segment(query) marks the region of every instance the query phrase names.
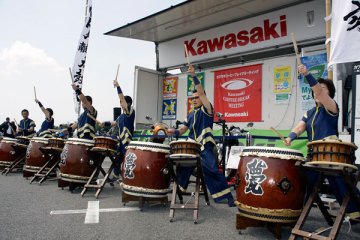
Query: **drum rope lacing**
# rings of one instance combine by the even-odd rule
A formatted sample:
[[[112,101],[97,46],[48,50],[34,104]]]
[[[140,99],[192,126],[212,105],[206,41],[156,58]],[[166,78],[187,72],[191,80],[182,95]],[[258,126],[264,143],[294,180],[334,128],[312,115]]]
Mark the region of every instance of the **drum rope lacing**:
[[[293,156],[299,157],[303,157],[303,154],[300,152],[295,152],[283,150],[284,151],[277,149],[276,150],[270,149],[260,149],[248,148],[244,148],[242,152],[243,153],[254,153],[254,154],[258,153],[281,154]]]

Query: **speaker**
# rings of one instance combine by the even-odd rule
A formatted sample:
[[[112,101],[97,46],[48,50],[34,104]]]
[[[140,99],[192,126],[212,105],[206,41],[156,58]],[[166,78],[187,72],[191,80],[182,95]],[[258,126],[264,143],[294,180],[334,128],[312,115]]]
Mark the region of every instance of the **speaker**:
[[[121,115],[121,108],[119,107],[115,107],[113,108],[113,112],[114,122],[118,117],[119,116]]]

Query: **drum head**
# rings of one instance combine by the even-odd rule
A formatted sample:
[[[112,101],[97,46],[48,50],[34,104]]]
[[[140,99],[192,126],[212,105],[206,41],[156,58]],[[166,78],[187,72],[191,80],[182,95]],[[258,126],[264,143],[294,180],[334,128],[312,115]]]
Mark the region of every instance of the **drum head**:
[[[94,144],[94,140],[83,139],[77,138],[69,138],[67,141],[67,143],[72,144],[76,144],[88,146],[93,146]]]
[[[308,141],[307,146],[310,147],[314,145],[318,145],[331,144],[335,144],[348,146],[354,148],[355,151],[358,148],[354,143],[350,142],[345,142],[339,139],[321,139],[323,140],[318,140],[309,142]]]
[[[127,149],[135,149],[146,150],[156,152],[160,152],[169,153],[170,151],[170,147],[169,145],[157,143],[149,142],[131,141],[127,147]]]
[[[36,137],[34,137],[29,141],[34,142],[44,143],[47,144],[48,142],[48,138]]]
[[[244,147],[244,148],[241,153],[240,156],[256,156],[269,157],[282,159],[289,160],[296,160],[305,161],[305,159],[303,155],[300,151],[292,149],[283,148],[271,147],[262,147],[251,146],[247,147]]]

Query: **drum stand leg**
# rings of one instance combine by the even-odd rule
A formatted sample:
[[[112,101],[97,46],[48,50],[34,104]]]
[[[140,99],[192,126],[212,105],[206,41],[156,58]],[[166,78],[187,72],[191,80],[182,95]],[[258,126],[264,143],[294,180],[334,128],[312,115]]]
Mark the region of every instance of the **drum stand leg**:
[[[307,201],[303,210],[296,224],[291,233],[290,240],[294,240],[298,237],[302,237],[308,239],[321,239],[325,240],[336,239],[343,221],[345,214],[346,209],[351,199],[355,200],[360,208],[360,199],[355,194],[354,188],[356,188],[356,185],[360,178],[360,173],[358,170],[356,173],[356,181],[352,180],[347,171],[343,166],[342,169],[323,169],[311,167],[305,167],[316,171],[320,171],[320,175],[317,183],[314,188],[312,193]],[[338,212],[334,221],[323,204],[321,200],[318,195],[320,186],[324,178],[324,172],[338,173],[335,175],[341,176],[344,180],[346,184],[348,192],[345,196]],[[324,236],[318,235],[323,232],[307,232],[301,229],[302,228],[311,209],[312,205],[316,201],[324,217],[329,225],[331,230],[329,236]]]
[[[112,186],[114,186],[113,182],[109,181],[109,177],[115,166],[114,161],[115,163],[115,160],[112,155],[112,152],[111,152],[107,150],[106,151],[99,153],[93,152],[92,154],[96,155],[98,156],[94,158],[98,158],[101,156],[106,156],[110,158],[111,162],[110,168],[109,168],[107,172],[102,168],[102,164],[104,160],[104,158],[98,162],[98,164],[96,168],[93,172],[88,181],[84,186],[84,188],[81,193],[81,196],[85,196],[84,195],[90,187],[93,188],[97,189],[96,194],[95,192],[95,197],[98,198],[104,187],[107,182]],[[100,170],[104,177],[102,180],[100,184],[90,184],[92,183],[95,176],[97,176],[97,172],[98,174]]]
[[[59,156],[54,155],[50,157],[50,158],[47,162],[33,177],[30,181],[30,184],[37,179],[40,178],[40,180],[38,182],[40,186],[47,178],[53,171],[54,173],[54,169],[57,167],[61,160]],[[46,167],[48,167],[52,162],[53,164],[48,171],[47,170],[44,175],[43,171],[44,171]],[[55,158],[57,158],[56,162],[53,162]]]
[[[189,199],[184,205],[182,202],[182,195],[178,184],[177,181],[176,174],[174,177],[173,191],[172,193],[170,209],[170,215],[169,213],[170,222],[173,222],[175,211],[177,209],[190,210],[188,209],[193,210],[193,218],[194,224],[197,224],[199,212],[199,205],[200,185],[201,185],[203,189],[206,202],[206,205],[210,205],[209,199],[206,186],[204,180],[201,163],[201,159],[199,155],[196,158],[196,163],[197,167],[195,191],[191,196],[190,198],[194,196],[194,201],[192,204],[188,204]],[[180,204],[176,202],[176,196],[178,195],[180,200]],[[171,162],[171,156],[169,159],[170,159]],[[176,165],[179,166],[179,164]]]
[[[8,173],[9,173],[20,164],[24,162],[25,158],[25,155],[21,156],[12,163],[2,171],[2,174],[8,175]]]

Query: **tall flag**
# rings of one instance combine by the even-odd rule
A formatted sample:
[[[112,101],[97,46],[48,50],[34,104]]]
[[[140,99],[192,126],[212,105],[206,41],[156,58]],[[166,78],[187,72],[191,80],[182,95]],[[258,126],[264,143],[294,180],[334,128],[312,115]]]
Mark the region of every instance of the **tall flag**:
[[[353,62],[360,61],[360,43],[360,0],[353,1],[347,0],[332,0],[331,26],[331,41],[330,54],[329,65],[338,63]]]
[[[72,74],[73,83],[77,85],[80,89],[82,89],[84,69],[85,69],[86,54],[88,49],[88,43],[89,39],[91,22],[92,18],[92,0],[88,0],[87,3],[87,10],[88,8],[87,14],[85,18],[85,23],[82,31],[80,36],[79,43],[77,49],[73,66],[71,74]],[[74,97],[75,111],[79,116],[80,110],[80,100],[74,91]]]

